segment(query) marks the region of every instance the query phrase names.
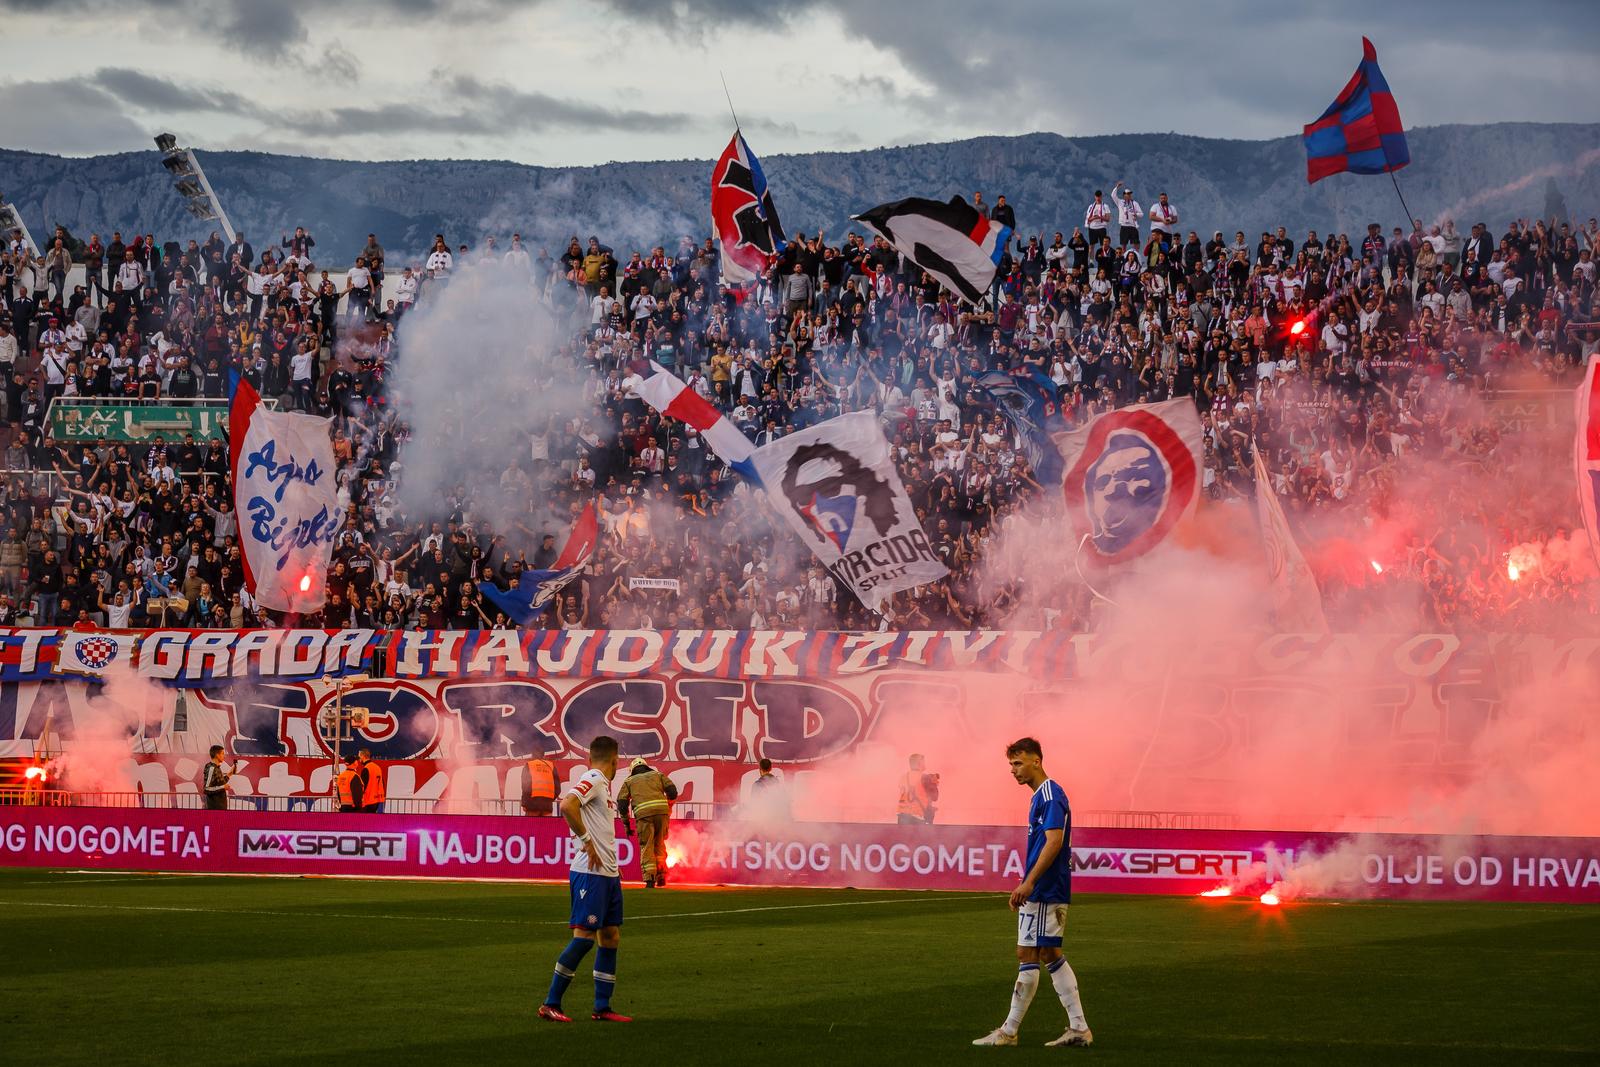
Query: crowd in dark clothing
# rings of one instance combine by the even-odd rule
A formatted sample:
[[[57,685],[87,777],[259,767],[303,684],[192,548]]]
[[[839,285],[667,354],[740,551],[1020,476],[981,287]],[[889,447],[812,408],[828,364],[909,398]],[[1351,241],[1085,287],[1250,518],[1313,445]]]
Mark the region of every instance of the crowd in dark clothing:
[[[974,380],[987,371],[1035,366],[1053,382],[1066,426],[1126,404],[1192,396],[1205,424],[1205,492],[1213,506],[1242,506],[1253,496],[1252,447],[1259,444],[1339,626],[1385,611],[1396,628],[1517,628],[1596,610],[1596,571],[1569,492],[1548,478],[1559,437],[1544,426],[1513,433],[1493,402],[1509,390],[1569,389],[1600,335],[1592,328],[1600,227],[1554,219],[1458,233],[1452,223],[1340,236],[1185,232],[1165,196],[1144,215],[1119,185],[1114,214],[1099,194],[1074,233],[1020,237],[1006,250],[987,306],[964,305],[878,239],[797,235],[751,290],[725,291],[710,237],[619,254],[596,236],[545,252],[489,237],[451,249],[441,235],[422,256],[391,257],[377,240],[333,254],[302,229],[260,249],[213,234],[204,244],[57,234],[37,259],[10,238],[0,262],[0,358],[5,374],[6,473],[0,487],[0,624],[249,626],[283,624],[253,605],[243,584],[224,443],[179,439],[64,445],[49,438],[46,410],[54,398],[116,397],[128,402],[226,400],[242,379],[285,407],[332,416],[343,519],[322,624],[463,629],[509,625],[477,587],[551,565],[577,513],[596,500],[604,532],[600,549],[543,626],[856,629],[1092,627],[1091,592],[1070,564],[1042,573],[1023,559],[1060,490],[1040,483],[1011,424]],[[869,612],[788,535],[692,430],[653,411],[631,391],[646,360],[670,369],[760,444],[851,409],[880,413],[903,481],[950,576]],[[557,333],[539,373],[585,397],[584,410],[539,414],[508,444],[503,430],[463,418],[453,434],[495,459],[495,506],[464,486],[423,507],[400,503],[416,406],[447,401],[397,386],[405,362],[440,357],[408,342],[406,320],[470,271],[504,272]],[[985,210],[1014,227],[1018,208],[999,199]],[[356,266],[325,270],[320,255]]]

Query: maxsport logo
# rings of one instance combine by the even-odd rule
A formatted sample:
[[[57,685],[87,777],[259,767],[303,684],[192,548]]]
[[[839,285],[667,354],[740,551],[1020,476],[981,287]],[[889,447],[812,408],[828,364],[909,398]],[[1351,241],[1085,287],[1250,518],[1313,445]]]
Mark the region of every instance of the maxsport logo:
[[[279,859],[382,861],[404,861],[406,857],[406,835],[402,833],[356,832],[315,832],[261,829],[239,831],[238,850],[241,857],[257,856]]]
[[[1184,849],[1073,848],[1071,863],[1073,874],[1087,877],[1192,878],[1207,876],[1225,878],[1244,873],[1256,861],[1251,851],[1231,851]]]

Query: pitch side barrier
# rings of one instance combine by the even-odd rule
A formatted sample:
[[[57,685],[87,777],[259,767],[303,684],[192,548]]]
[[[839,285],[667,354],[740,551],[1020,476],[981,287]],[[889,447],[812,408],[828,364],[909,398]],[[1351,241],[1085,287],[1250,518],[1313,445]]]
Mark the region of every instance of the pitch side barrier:
[[[550,817],[328,814],[310,818],[275,812],[46,807],[0,807],[0,866],[185,872],[197,874],[326,875],[409,878],[562,880],[577,847],[561,819]],[[1276,832],[1090,828],[1075,831],[1071,847],[1076,889],[1089,892],[1193,895],[1227,886],[1244,895],[1274,888],[1287,900],[1299,897],[1600,903],[1600,839],[1308,834]],[[823,824],[753,825],[729,822],[678,826],[670,847],[677,884],[940,890],[1008,892],[1024,875],[1020,827]],[[639,879],[635,843],[624,837],[617,842],[625,879]]]

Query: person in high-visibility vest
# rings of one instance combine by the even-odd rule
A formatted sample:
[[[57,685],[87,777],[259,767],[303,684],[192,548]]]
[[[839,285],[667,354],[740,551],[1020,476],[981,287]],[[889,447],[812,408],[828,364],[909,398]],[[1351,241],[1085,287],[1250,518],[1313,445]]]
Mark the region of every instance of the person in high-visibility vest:
[[[521,806],[526,814],[546,816],[553,814],[555,798],[557,793],[555,769],[550,762],[542,758],[535,757],[526,761],[524,781],[522,788]]]
[[[362,798],[358,759],[354,754],[344,758],[345,765],[338,775],[335,781],[340,812],[359,812]]]
[[[912,754],[909,758],[909,769],[901,780],[897,810],[897,821],[901,824],[930,824],[934,822],[935,808],[934,803],[938,798],[939,774],[927,773],[923,754]]]
[[[370,749],[363,748],[359,750],[360,776],[362,781],[361,804],[360,811],[367,813],[381,813],[386,797],[386,785],[385,772],[382,766],[373,760]]]
[[[670,803],[677,798],[678,792],[674,783],[662,772],[652,769],[641,756],[632,761],[629,775],[619,791],[617,802],[626,831],[631,837],[634,828],[629,824],[630,804],[637,819],[640,862],[646,889],[667,885],[667,840],[669,828]]]

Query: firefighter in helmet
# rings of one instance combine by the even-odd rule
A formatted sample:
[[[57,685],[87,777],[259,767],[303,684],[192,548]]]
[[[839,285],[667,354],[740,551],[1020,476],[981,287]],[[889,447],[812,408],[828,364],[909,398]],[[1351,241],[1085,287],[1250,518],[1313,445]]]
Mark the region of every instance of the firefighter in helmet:
[[[629,821],[630,807],[637,818],[640,861],[646,889],[667,884],[667,844],[670,804],[679,795],[676,786],[665,774],[649,767],[645,759],[639,756],[632,761],[629,775],[622,785],[617,798],[619,811],[627,833],[631,836],[634,830]]]

